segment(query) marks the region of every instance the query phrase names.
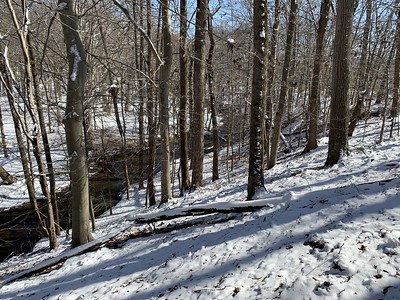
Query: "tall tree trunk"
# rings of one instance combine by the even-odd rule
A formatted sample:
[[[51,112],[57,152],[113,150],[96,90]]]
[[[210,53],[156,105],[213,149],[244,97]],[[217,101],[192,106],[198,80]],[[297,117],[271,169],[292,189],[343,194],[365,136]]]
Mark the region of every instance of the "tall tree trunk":
[[[270,143],[273,113],[273,105],[272,101],[273,89],[272,90],[274,80],[276,64],[276,53],[280,22],[281,7],[280,0],[275,0],[274,11],[274,22],[272,28],[271,40],[270,45],[270,53],[268,58],[267,77],[266,99],[266,103],[265,140],[265,160],[268,161],[270,156]]]
[[[143,56],[144,42],[144,38],[141,34],[136,48],[135,46],[135,52],[136,64],[140,72],[137,72],[138,80],[138,84],[139,92],[138,90],[139,106],[139,112],[138,116],[139,126],[139,159],[138,157],[139,163],[138,169],[139,177],[138,188],[143,190],[144,186],[144,147],[145,140],[144,123],[144,115],[145,81],[142,75],[144,72],[144,60]],[[143,8],[144,4],[143,0],[139,0],[137,5],[139,5],[139,24],[143,29],[144,22],[144,18],[143,14],[144,10]],[[137,39],[135,33],[135,40]],[[134,42],[137,43],[137,41]]]
[[[191,137],[192,145],[191,149],[192,157],[192,188],[195,189],[203,185],[203,175],[204,143],[204,114],[205,92],[205,72],[206,68],[205,63],[205,44],[208,4],[208,0],[197,0],[195,35],[194,46],[194,59],[193,82],[194,80],[193,93],[194,100],[193,107],[193,117],[191,120]]]
[[[160,99],[160,120],[161,154],[161,203],[165,203],[172,197],[171,188],[170,159],[169,125],[169,84],[172,62],[172,46],[170,16],[170,0],[161,0],[162,26],[162,36],[163,58],[164,63],[161,65],[160,72],[159,101]]]
[[[333,0],[323,0],[321,3],[320,12],[320,16],[318,26],[317,36],[314,60],[312,79],[310,91],[309,108],[309,120],[308,141],[304,151],[306,153],[318,147],[317,139],[318,135],[318,126],[320,111],[320,78],[321,66],[323,59],[323,55],[324,39],[329,18],[329,10]]]
[[[34,180],[31,167],[30,166],[23,137],[23,129],[20,123],[21,117],[18,112],[16,105],[15,107],[16,100],[13,93],[13,82],[15,82],[15,78],[13,78],[6,58],[8,56],[2,53],[0,55],[0,75],[2,84],[5,89],[9,104],[14,125],[15,132],[22,165],[24,174],[24,177],[27,188],[31,206],[37,218],[38,225],[44,229],[45,227],[38,206],[35,193]],[[5,53],[6,53],[7,49],[4,49]]]
[[[395,64],[394,68],[393,87],[393,98],[390,117],[392,118],[392,124],[394,124],[394,119],[398,116],[399,96],[400,72],[400,8],[396,8],[398,9],[397,14],[396,36],[395,39],[396,45]]]
[[[155,193],[154,179],[156,151],[156,119],[155,121],[156,103],[154,96],[153,85],[149,83],[147,90],[147,107],[148,129],[149,134],[148,149],[148,163],[147,186],[147,193],[149,201],[149,205],[152,206],[156,204]],[[147,0],[146,4],[147,14],[147,35],[151,38],[152,26],[152,16],[151,12],[152,6],[152,0]],[[147,64],[147,73],[150,78],[153,76],[153,52],[151,51],[151,47],[148,43]]]
[[[38,109],[43,117],[43,110],[39,96],[38,80],[33,59],[33,52],[30,44],[28,27],[29,21],[29,11],[28,7],[23,7],[24,15],[24,20],[22,25],[20,25],[12,3],[8,0],[7,3],[15,28],[16,28],[24,60],[27,92],[27,101],[26,105],[33,122],[33,136],[28,138],[32,142],[34,158],[35,157],[39,173],[39,180],[42,192],[47,202],[47,210],[48,216],[46,229],[50,242],[50,248],[54,250],[57,246],[57,243],[54,220],[53,208],[46,175],[47,171],[43,160],[40,140],[43,136],[41,130],[44,125],[44,119],[40,122],[36,108],[39,102],[40,106]]]
[[[9,157],[7,146],[6,138],[3,121],[2,110],[0,106],[0,125],[1,143],[1,149],[2,147],[4,157],[7,158]]]
[[[343,152],[348,152],[348,142],[347,138],[349,101],[348,99],[349,81],[349,66],[351,31],[355,4],[355,0],[337,0],[336,9],[337,15],[335,33],[335,37],[333,47],[332,89],[331,96],[329,133],[328,156],[325,165],[332,166],[338,162]]]
[[[247,199],[249,200],[253,199],[257,188],[264,186],[264,137],[265,123],[264,119],[266,87],[266,81],[265,77],[266,73],[267,53],[267,0],[254,0],[253,28],[253,42],[254,46],[253,67],[252,94],[250,113],[250,131],[249,166],[248,180]]]
[[[67,91],[66,108],[64,119],[68,155],[70,170],[71,191],[72,213],[72,246],[75,247],[87,243],[93,239],[90,229],[89,194],[88,171],[85,141],[83,132],[84,102],[84,88],[86,80],[87,65],[86,58],[86,53],[79,34],[78,22],[78,18],[75,12],[75,0],[59,0],[58,5],[60,20],[62,25],[64,38],[69,66]]]
[[[41,144],[37,139],[33,146],[36,150],[35,152],[37,157],[38,167],[40,175],[39,176],[42,187],[42,191],[46,198],[47,202],[47,224],[50,243],[50,248],[55,249],[58,245],[56,235],[61,233],[56,195],[55,177],[47,131],[45,121],[44,111],[42,101],[40,94],[39,82],[39,78],[37,73],[35,57],[31,43],[31,33],[28,29],[26,38],[27,40],[28,51],[30,58],[33,88],[34,95],[40,129],[41,137],[43,143],[45,155],[47,171],[42,160],[42,156],[41,149],[37,146]],[[46,175],[49,177],[50,189],[49,191]]]
[[[366,12],[366,18],[364,26],[362,43],[361,54],[358,73],[358,89],[357,100],[351,117],[350,122],[348,129],[348,135],[352,136],[357,124],[360,119],[365,97],[367,93],[367,88],[366,83],[368,79],[367,68],[368,45],[369,45],[371,25],[372,19],[372,0],[367,0],[366,5],[367,5]]]
[[[272,168],[276,163],[282,124],[284,114],[287,100],[288,80],[289,76],[289,72],[291,61],[293,44],[297,10],[298,5],[297,0],[291,0],[290,5],[289,19],[286,42],[285,51],[285,55],[282,74],[281,84],[278,103],[278,107],[276,113],[274,121],[274,126],[271,139],[271,149],[270,156],[268,162],[268,169]]]
[[[208,83],[209,97],[211,113],[212,128],[213,144],[213,153],[212,176],[212,181],[219,179],[219,131],[218,126],[215,96],[213,87],[214,83],[213,56],[215,47],[215,41],[214,37],[212,20],[213,16],[210,14],[208,18],[208,33],[210,42],[210,46],[208,54],[207,63],[207,71]]]
[[[180,184],[181,189],[180,193],[182,197],[184,192],[190,188],[190,180],[188,158],[188,148],[187,125],[187,118],[188,112],[187,108],[188,100],[188,79],[187,48],[187,43],[186,43],[188,27],[187,20],[187,0],[180,0],[180,42],[179,55],[180,77],[180,96],[179,119],[180,154],[181,186]]]

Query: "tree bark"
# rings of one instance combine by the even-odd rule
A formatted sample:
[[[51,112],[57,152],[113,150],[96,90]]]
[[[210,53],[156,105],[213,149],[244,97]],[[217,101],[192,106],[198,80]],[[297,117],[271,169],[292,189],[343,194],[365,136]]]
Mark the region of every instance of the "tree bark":
[[[163,63],[160,69],[160,84],[159,89],[160,111],[161,162],[161,203],[165,203],[172,197],[171,186],[170,163],[170,153],[169,130],[169,91],[170,85],[169,81],[170,77],[172,62],[172,45],[170,17],[170,0],[161,0],[162,26],[162,36],[163,58]]]
[[[306,153],[318,147],[317,139],[318,135],[318,126],[320,111],[320,77],[321,67],[323,56],[324,39],[329,18],[329,10],[333,0],[324,0],[321,2],[319,23],[318,27],[316,45],[314,60],[313,71],[310,91],[309,108],[309,120],[308,141],[303,153]]]
[[[253,32],[253,42],[254,46],[253,67],[252,92],[252,97],[250,111],[250,131],[249,154],[249,166],[247,196],[247,200],[252,200],[256,192],[257,188],[264,186],[264,134],[265,126],[264,115],[265,109],[266,81],[267,47],[267,0],[254,0]]]
[[[31,168],[29,162],[23,137],[23,129],[20,123],[20,116],[16,107],[15,106],[16,100],[13,94],[13,83],[16,78],[12,78],[12,74],[8,65],[7,59],[5,54],[1,53],[0,56],[0,76],[2,84],[6,91],[6,93],[10,107],[12,117],[19,151],[24,174],[25,183],[27,187],[30,202],[32,208],[36,215],[39,226],[45,228],[38,206],[35,193],[34,180]],[[7,52],[6,49],[3,51]]]
[[[337,17],[336,21],[335,36],[333,47],[332,87],[331,96],[329,133],[328,156],[325,165],[332,166],[338,162],[343,152],[348,152],[348,109],[349,102],[348,98],[349,82],[349,71],[350,45],[352,24],[355,4],[355,0],[338,0],[336,6]]]
[[[219,133],[217,117],[216,102],[214,91],[214,79],[213,58],[215,46],[215,41],[214,37],[212,20],[213,16],[210,14],[208,18],[208,33],[210,42],[210,46],[208,54],[207,63],[207,72],[208,84],[209,96],[211,115],[212,127],[213,153],[212,176],[212,181],[219,179]]]
[[[289,21],[286,40],[285,51],[285,55],[282,73],[281,85],[280,90],[278,103],[278,107],[276,113],[274,121],[274,126],[271,139],[271,147],[270,156],[268,162],[268,169],[274,167],[276,163],[282,124],[287,100],[288,80],[289,76],[289,72],[291,61],[293,44],[297,10],[298,5],[297,0],[291,0],[290,4]]]
[[[192,145],[191,149],[192,157],[192,181],[191,183],[193,190],[203,185],[203,177],[204,141],[204,114],[205,92],[205,49],[206,27],[207,22],[208,0],[197,0],[196,23],[195,29],[194,52],[194,58],[193,81],[194,81],[193,92],[194,101],[193,106],[193,117],[191,120],[191,133]]]
[[[273,96],[273,84],[275,75],[276,61],[277,44],[279,31],[281,10],[280,5],[280,0],[275,0],[274,11],[274,22],[272,27],[272,31],[270,45],[270,53],[268,58],[267,77],[266,101],[266,105],[265,138],[265,160],[268,161],[270,156],[270,142],[272,125],[273,111],[272,94]]]
[[[393,87],[393,99],[392,103],[390,116],[393,120],[397,117],[398,113],[399,99],[399,95],[400,73],[400,8],[398,8],[397,15],[396,35],[395,38],[396,45],[395,64],[394,68]],[[392,124],[394,124],[394,121],[392,121]]]
[[[188,112],[187,108],[188,100],[188,75],[187,52],[187,43],[186,43],[188,27],[187,20],[187,0],[180,0],[180,46],[179,51],[180,83],[180,96],[179,119],[180,154],[180,162],[181,178],[180,193],[182,197],[184,192],[190,188],[190,180],[188,158],[188,147],[187,124],[187,118]]]
[[[367,88],[366,84],[368,79],[367,69],[367,62],[368,48],[370,37],[371,24],[372,18],[372,0],[367,0],[366,5],[367,5],[366,12],[366,18],[364,26],[363,35],[361,54],[359,66],[358,77],[358,88],[357,99],[356,104],[353,110],[348,129],[348,136],[352,136],[357,124],[361,117],[362,108],[364,104],[365,96],[367,93]]]
[[[61,21],[69,66],[68,77],[66,109],[64,119],[68,157],[70,169],[71,192],[72,212],[72,247],[79,246],[93,240],[90,230],[90,226],[88,170],[85,141],[83,131],[83,123],[84,111],[83,107],[84,99],[84,88],[86,80],[87,65],[85,50],[80,37],[78,27],[78,18],[75,12],[75,0],[58,0],[58,6],[60,21]]]
[[[7,184],[12,184],[17,182],[17,181],[16,177],[13,176],[9,173],[1,166],[0,167],[0,178]]]

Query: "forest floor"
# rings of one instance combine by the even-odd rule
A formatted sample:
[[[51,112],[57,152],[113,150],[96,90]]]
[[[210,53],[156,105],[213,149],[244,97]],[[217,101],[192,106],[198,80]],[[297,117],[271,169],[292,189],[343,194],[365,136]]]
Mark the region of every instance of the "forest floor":
[[[338,164],[329,168],[323,167],[327,154],[327,137],[319,141],[320,147],[304,156],[299,149],[280,159],[274,168],[265,172],[265,191],[258,193],[255,201],[246,204],[247,161],[245,155],[235,160],[233,171],[228,172],[223,158],[225,150],[221,152],[221,179],[211,183],[211,154],[205,156],[205,186],[181,198],[175,197],[166,206],[145,208],[145,190],[131,189],[129,201],[125,197],[113,210],[113,214],[105,213],[97,220],[96,239],[91,245],[76,249],[70,249],[70,237],[64,233],[59,237],[59,249],[48,251],[48,239],[42,239],[31,253],[13,257],[0,264],[0,299],[266,299],[400,299],[400,136],[396,133],[393,139],[385,138],[381,144],[376,144],[382,120],[376,118],[360,124],[350,142],[350,154],[342,158]],[[165,217],[195,208],[201,210],[205,208],[218,208],[227,211],[169,219]],[[248,212],[228,212],[233,207],[240,207],[246,205],[264,206]],[[153,219],[150,223],[137,223],[138,219]],[[12,198],[23,197],[17,192]]]

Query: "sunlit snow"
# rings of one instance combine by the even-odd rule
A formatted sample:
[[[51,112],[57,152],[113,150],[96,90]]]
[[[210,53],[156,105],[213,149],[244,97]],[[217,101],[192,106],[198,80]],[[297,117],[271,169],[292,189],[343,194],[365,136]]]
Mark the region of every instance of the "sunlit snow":
[[[89,245],[115,237],[133,236],[142,232],[155,232],[154,235],[132,238],[111,247],[104,247],[78,255],[87,245],[71,250],[69,237],[64,233],[59,237],[60,248],[49,252],[46,238],[39,242],[32,253],[13,257],[0,264],[0,299],[252,299],[399,299],[400,291],[400,139],[398,135],[377,145],[375,141],[379,136],[381,120],[377,118],[359,125],[350,141],[350,155],[342,158],[338,164],[330,168],[323,167],[327,154],[327,138],[321,139],[317,150],[305,155],[299,149],[280,159],[274,168],[265,172],[265,191],[258,193],[253,203],[267,205],[252,212],[238,213],[216,213],[205,216],[197,215],[143,224],[134,222],[139,218],[151,218],[181,213],[192,208],[225,208],[246,205],[247,161],[244,155],[235,161],[234,171],[227,172],[225,163],[221,163],[221,179],[211,183],[211,154],[205,157],[205,186],[180,198],[176,197],[164,207],[144,208],[146,191],[132,188],[130,201],[123,199],[113,210],[113,215],[106,213],[97,220],[96,240]],[[47,273],[18,278],[23,274],[67,256],[72,256]],[[10,159],[1,158],[0,163],[10,171],[16,171],[19,162],[15,157]],[[23,180],[19,176],[18,189],[7,190],[10,198],[22,198]],[[168,226],[183,225],[169,233]],[[7,133],[11,133],[12,124],[7,122]],[[1,201],[10,205],[10,201],[0,196]],[[175,185],[175,196],[180,193]]]

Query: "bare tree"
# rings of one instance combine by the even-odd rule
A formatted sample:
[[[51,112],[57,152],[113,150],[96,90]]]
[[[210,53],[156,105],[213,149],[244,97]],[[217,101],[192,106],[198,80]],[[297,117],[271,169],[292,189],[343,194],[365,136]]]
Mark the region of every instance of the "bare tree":
[[[254,0],[253,30],[253,42],[254,46],[253,67],[252,94],[252,98],[250,112],[250,138],[249,161],[248,185],[247,196],[248,201],[252,199],[258,187],[264,187],[264,137],[265,123],[264,119],[266,87],[266,83],[267,50],[267,1],[265,0]]]
[[[205,92],[205,72],[206,68],[205,49],[206,27],[207,23],[208,1],[206,0],[197,0],[196,21],[194,48],[194,58],[193,81],[194,79],[193,94],[194,99],[193,108],[193,117],[191,120],[191,137],[192,145],[191,149],[192,157],[192,180],[191,184],[194,189],[203,185],[203,177],[204,141],[204,114]]]
[[[279,32],[281,9],[280,0],[275,0],[274,9],[274,20],[272,28],[271,39],[269,47],[270,47],[270,51],[268,59],[267,76],[266,104],[266,115],[265,144],[266,142],[265,151],[265,158],[268,162],[270,155],[270,139],[272,124],[273,110],[272,95],[273,93],[272,88],[275,76],[277,45]]]
[[[161,203],[165,203],[172,197],[171,188],[170,159],[169,123],[169,99],[170,77],[172,62],[172,48],[170,16],[170,0],[162,0],[161,3],[162,25],[162,36],[163,58],[163,63],[160,69],[160,85],[159,89],[160,111],[160,117],[161,155]]]
[[[153,85],[149,84],[147,88],[147,109],[148,131],[149,136],[148,140],[148,163],[147,186],[147,193],[150,207],[151,206],[156,204],[155,193],[154,178],[156,154],[156,138],[157,133],[156,118],[156,107],[157,107],[154,95]],[[152,5],[151,0],[147,0],[146,4],[147,12],[147,34],[149,38],[151,37],[152,27],[152,22],[151,7]],[[153,68],[153,53],[151,50],[152,46],[148,43],[147,64],[147,73],[150,79],[154,71]]]
[[[361,55],[359,64],[358,77],[358,83],[357,100],[351,116],[350,122],[348,130],[348,135],[352,136],[358,122],[361,116],[362,109],[364,104],[365,97],[367,93],[367,88],[366,84],[368,79],[367,69],[368,47],[370,38],[370,34],[372,18],[372,0],[366,0],[366,18],[363,31],[363,35],[361,49]]]
[[[343,152],[347,152],[348,148],[347,132],[348,132],[348,109],[349,102],[348,98],[349,82],[349,61],[351,33],[355,4],[355,0],[338,0],[336,6],[336,13],[337,13],[334,43],[333,48],[332,88],[331,95],[329,133],[328,156],[325,165],[332,166],[338,162]]]
[[[390,116],[392,118],[391,133],[391,137],[395,120],[398,114],[399,99],[399,95],[400,73],[400,8],[397,8],[397,19],[396,32],[395,41],[396,45],[395,64],[394,68],[393,89],[393,98]]]
[[[327,24],[328,24],[330,7],[332,3],[332,0],[322,0],[320,10],[320,15],[318,25],[317,37],[315,50],[313,70],[310,92],[309,107],[309,120],[308,141],[304,151],[306,153],[313,149],[318,147],[317,139],[318,133],[318,124],[320,112],[320,79],[321,65],[323,60],[324,40]]]
[[[289,76],[289,71],[291,63],[292,51],[293,47],[294,35],[298,3],[298,0],[290,0],[289,20],[285,48],[285,56],[283,66],[281,82],[278,105],[274,121],[274,126],[271,139],[271,147],[270,156],[268,162],[268,169],[272,168],[276,163],[279,144],[279,140],[281,135],[281,130],[287,99],[288,82]]]
[[[215,43],[212,20],[214,15],[210,13],[208,17],[208,33],[210,42],[210,46],[207,59],[207,74],[208,82],[209,98],[211,114],[212,129],[213,141],[213,154],[212,177],[212,181],[219,179],[219,133],[217,117],[216,101],[214,91],[214,80],[213,59]]]
[[[84,90],[86,79],[87,66],[85,50],[79,33],[78,18],[75,11],[75,0],[58,0],[58,6],[59,16],[62,24],[64,39],[69,67],[66,105],[66,109],[64,119],[68,157],[70,169],[71,198],[72,204],[72,246],[75,247],[87,243],[93,239],[90,229],[89,224],[90,215],[89,210],[89,194],[88,171],[85,140],[83,130],[83,125],[84,111],[83,107],[84,101]]]
[[[188,83],[187,42],[186,43],[188,29],[187,10],[187,0],[180,0],[180,46],[179,50],[180,86],[180,97],[179,120],[180,153],[181,186],[181,195],[190,188],[190,182],[188,158],[188,149],[187,126],[187,117],[188,111],[187,107],[188,101]]]

